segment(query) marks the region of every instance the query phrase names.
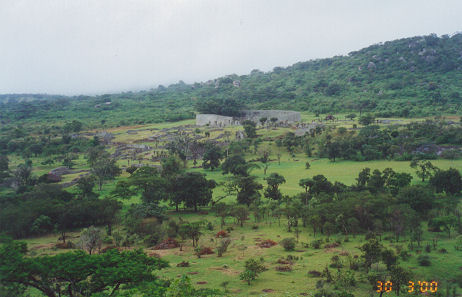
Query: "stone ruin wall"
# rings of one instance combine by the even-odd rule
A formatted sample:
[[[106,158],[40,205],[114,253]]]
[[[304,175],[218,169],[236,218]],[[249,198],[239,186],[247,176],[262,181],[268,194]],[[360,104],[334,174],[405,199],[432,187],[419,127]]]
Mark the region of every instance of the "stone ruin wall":
[[[209,125],[213,127],[224,127],[236,124],[235,122],[236,122],[233,118],[233,117],[217,115],[215,114],[196,114],[196,125],[199,126],[204,126]]]
[[[283,110],[243,110],[244,115],[243,119],[247,120],[251,120],[258,123],[261,117],[266,117],[268,121],[272,118],[277,118],[278,122],[282,122],[293,123],[301,121],[301,116],[300,112],[291,111]]]
[[[196,126],[202,126],[209,125],[213,127],[224,127],[232,125],[239,125],[241,121],[246,120],[251,120],[258,123],[260,118],[266,117],[268,121],[272,118],[277,118],[279,122],[290,123],[301,122],[301,115],[299,112],[282,110],[245,110],[242,117],[238,118],[213,114],[196,114]]]

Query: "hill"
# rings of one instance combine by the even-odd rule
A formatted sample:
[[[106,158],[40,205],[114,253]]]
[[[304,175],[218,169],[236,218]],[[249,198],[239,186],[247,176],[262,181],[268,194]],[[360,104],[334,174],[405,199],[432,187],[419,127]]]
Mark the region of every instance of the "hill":
[[[91,126],[103,123],[110,126],[152,123],[192,118],[195,110],[209,112],[212,107],[232,99],[231,103],[237,102],[252,108],[267,109],[289,109],[319,113],[329,113],[351,111],[357,112],[368,111],[383,117],[396,116],[412,117],[444,114],[459,114],[462,101],[462,33],[450,36],[446,35],[439,37],[435,35],[421,36],[396,40],[373,45],[346,55],[300,62],[288,67],[275,67],[270,73],[253,69],[249,75],[230,75],[205,82],[190,84],[182,82],[145,91],[89,96],[25,95],[0,95],[0,119],[3,124],[11,124],[42,121],[50,123],[63,122],[79,119],[84,120]]]

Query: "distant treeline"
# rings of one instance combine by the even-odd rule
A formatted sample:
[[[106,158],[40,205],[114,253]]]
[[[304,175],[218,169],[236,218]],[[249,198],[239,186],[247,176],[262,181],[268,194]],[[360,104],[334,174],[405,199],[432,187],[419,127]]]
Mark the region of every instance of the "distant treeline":
[[[247,75],[230,75],[201,83],[187,84],[181,81],[166,87],[162,86],[146,91],[90,96],[6,95],[0,95],[0,119],[3,124],[22,123],[35,121],[62,122],[80,119],[93,126],[104,125],[113,126],[152,123],[192,118],[195,109],[201,112],[235,115],[239,108],[246,105],[250,108],[269,109],[292,109],[326,114],[347,111],[363,112],[368,111],[383,117],[397,116],[406,117],[459,113],[462,101],[461,70],[462,34],[450,36],[444,35],[440,37],[433,35],[413,37],[376,44],[344,56],[300,62],[288,67],[275,67],[271,72],[264,72],[254,69]]]

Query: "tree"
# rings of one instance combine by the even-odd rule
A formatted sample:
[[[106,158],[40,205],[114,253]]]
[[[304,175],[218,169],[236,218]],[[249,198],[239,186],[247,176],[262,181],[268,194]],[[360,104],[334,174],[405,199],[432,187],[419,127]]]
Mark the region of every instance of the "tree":
[[[125,181],[118,181],[115,188],[111,193],[113,196],[118,197],[122,199],[128,199],[132,197],[135,193],[131,188],[131,184],[129,182]]]
[[[226,217],[230,215],[230,210],[229,206],[222,202],[218,202],[220,203],[216,203],[213,207],[214,212],[215,211],[216,216],[221,218],[220,223],[221,221],[221,227],[222,229],[225,224],[225,221]]]
[[[352,119],[356,118],[356,114],[352,113],[350,114],[349,114],[346,116],[344,117],[351,119],[349,120],[354,120]]]
[[[328,157],[331,161],[335,162],[336,158],[340,155],[341,151],[341,144],[335,141],[334,142],[328,141],[326,144],[326,149],[328,156]]]
[[[98,197],[98,195],[92,191],[95,185],[95,177],[90,175],[88,176],[84,176],[79,179],[76,184],[76,186],[78,190],[79,195],[84,198]]]
[[[365,188],[366,185],[370,178],[370,168],[364,168],[359,174],[357,179],[356,177],[357,182],[357,186],[360,190]]]
[[[235,155],[233,154],[225,159],[221,166],[222,170],[222,173],[225,174],[230,173],[236,175],[247,176],[248,174],[247,170],[248,168],[246,161],[243,156],[239,154]]]
[[[8,155],[0,155],[0,172],[4,171],[8,171],[9,169],[9,160],[7,156]]]
[[[373,123],[374,123],[375,119],[374,115],[370,114],[366,114],[368,115],[361,116],[359,119],[359,123],[365,126],[369,125]]]
[[[222,157],[222,152],[220,148],[216,145],[212,143],[208,143],[205,148],[205,152],[203,156],[203,161],[202,166],[206,169],[210,168],[212,171],[220,165],[220,161]]]
[[[409,282],[409,280],[413,278],[413,274],[412,272],[401,267],[397,265],[392,265],[389,270],[391,275],[391,282],[393,283],[393,287],[396,288],[397,295],[399,296],[401,289],[406,286]]]
[[[430,228],[434,231],[444,231],[448,233],[448,238],[451,238],[451,232],[452,228],[456,226],[457,222],[457,217],[453,215],[448,215],[446,216],[435,217],[429,221],[429,228]]]
[[[203,225],[203,222],[195,222],[189,223],[191,222],[186,222],[182,224],[181,224],[179,228],[179,233],[181,237],[185,238],[189,238],[192,240],[193,246],[194,247],[196,247],[199,239],[202,234],[201,230]]]
[[[286,148],[289,153],[292,154],[294,153],[295,148],[298,144],[296,135],[292,132],[287,132],[289,133],[286,133],[282,141],[282,143]]]
[[[121,170],[116,163],[116,159],[106,158],[101,158],[92,163],[91,169],[91,173],[96,177],[100,191],[102,190],[102,186],[105,181],[115,179],[115,177],[121,174]]]
[[[179,198],[174,201],[183,201],[187,207],[194,207],[194,211],[198,212],[197,211],[197,207],[207,205],[211,201],[212,197],[212,191],[217,185],[214,180],[208,180],[205,178],[205,174],[198,172],[188,172],[178,176],[176,180],[176,187],[174,195]]]
[[[27,164],[20,164],[13,172],[13,178],[15,186],[17,187],[17,191],[20,192],[24,191],[27,187],[34,185],[35,181],[32,175],[32,167],[31,165],[26,163]]]
[[[256,260],[252,258],[248,259],[245,263],[245,270],[240,275],[240,279],[243,280],[247,281],[248,285],[250,285],[252,280],[255,280],[258,276],[258,275],[266,270],[266,268],[263,264],[263,260]]]
[[[265,190],[264,196],[267,198],[275,200],[279,200],[283,197],[279,189],[279,187],[281,184],[286,182],[285,178],[277,173],[271,173],[268,177],[264,178],[267,182],[268,186]]]
[[[365,260],[366,271],[368,271],[373,263],[377,262],[380,258],[381,254],[382,246],[379,241],[375,238],[372,238],[367,242],[360,247],[359,249],[363,252],[362,256]]]
[[[134,186],[136,190],[141,192],[142,196],[143,202],[148,203],[157,203],[162,200],[166,200],[168,196],[166,192],[166,180],[160,176],[158,170],[153,167],[144,166],[140,168],[127,179],[130,185]]]
[[[449,168],[448,170],[440,170],[435,173],[433,177],[430,178],[430,184],[435,188],[437,193],[444,192],[451,195],[459,194],[462,190],[462,178],[460,173],[457,169],[453,168]]]
[[[237,192],[237,202],[240,204],[245,204],[248,206],[253,203],[259,200],[261,196],[259,191],[264,187],[257,181],[257,176],[235,176],[231,181],[230,185],[233,190]]]
[[[311,195],[311,189],[314,184],[314,183],[313,179],[309,178],[304,178],[306,179],[301,179],[299,182],[299,186],[304,188],[305,192],[304,199],[304,204],[307,205]]]
[[[422,186],[417,185],[415,186],[408,186],[400,190],[398,196],[397,196],[399,203],[407,204],[414,210],[421,215],[424,216],[433,208],[434,202],[434,196],[432,192],[429,188]]]
[[[423,183],[427,178],[428,178],[432,177],[435,172],[439,169],[433,165],[430,161],[419,160],[413,160],[410,164],[411,167],[416,169],[416,175],[421,178]]]
[[[249,212],[248,207],[247,207],[243,205],[237,205],[233,207],[231,211],[231,215],[236,218],[236,219],[242,228],[244,223],[244,222],[249,219],[248,216],[249,216]]]
[[[39,290],[48,297],[67,296],[86,296],[106,292],[111,296],[126,285],[136,286],[146,282],[157,282],[157,277],[153,275],[153,271],[167,267],[168,263],[164,260],[154,257],[149,257],[140,250],[119,252],[116,248],[101,254],[89,255],[82,251],[63,253],[52,256],[25,257],[26,245],[22,243],[7,242],[0,246],[0,283],[8,287],[16,285],[21,285]]]
[[[386,181],[379,169],[375,169],[370,177],[367,182],[367,185],[371,193],[375,193],[382,192],[384,189],[385,183]]]
[[[93,227],[95,226],[90,226],[90,227],[83,230],[80,234],[79,245],[81,249],[85,250],[91,255],[94,250],[96,249],[100,249],[102,244],[102,233],[100,229]]]
[[[261,117],[259,120],[261,124],[261,126],[264,126],[268,119],[267,117]]]
[[[270,118],[270,120],[271,124],[272,122],[272,126],[276,126],[275,125],[278,120],[278,118],[274,117]]]
[[[394,265],[395,265],[397,261],[397,257],[394,251],[390,249],[384,249],[381,254],[382,260],[386,265],[388,270],[390,270],[393,264]]]
[[[257,137],[256,130],[256,123],[250,120],[244,120],[242,123],[244,130],[245,133],[248,138],[255,138]]]

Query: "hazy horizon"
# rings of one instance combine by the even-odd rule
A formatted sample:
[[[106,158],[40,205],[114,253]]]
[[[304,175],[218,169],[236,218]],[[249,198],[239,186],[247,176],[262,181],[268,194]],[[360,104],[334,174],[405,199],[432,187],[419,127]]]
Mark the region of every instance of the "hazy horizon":
[[[297,62],[346,54],[376,43],[402,38],[435,33],[439,35],[450,34],[460,31],[462,23],[458,14],[462,9],[462,3],[455,1],[440,1],[436,3],[424,3],[414,0],[404,2],[394,0],[383,3],[371,3],[365,0],[343,1],[338,0],[320,1],[293,1],[286,3],[275,1],[152,1],[144,0],[124,1],[120,0],[88,1],[57,1],[7,0],[0,3],[0,39],[4,45],[0,49],[0,94],[29,94],[92,95],[149,89],[182,81],[189,83],[204,81],[229,74],[245,75],[255,68],[267,72],[277,66],[286,67]]]

